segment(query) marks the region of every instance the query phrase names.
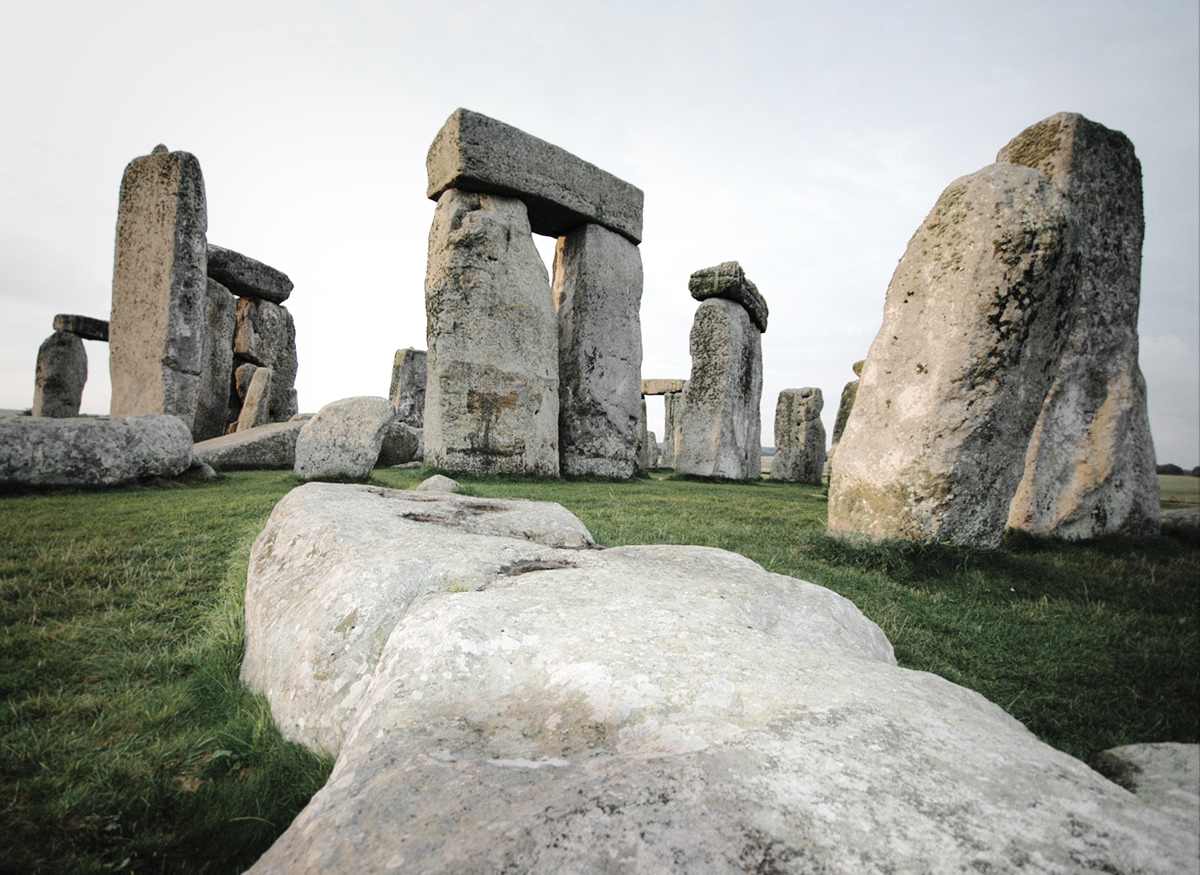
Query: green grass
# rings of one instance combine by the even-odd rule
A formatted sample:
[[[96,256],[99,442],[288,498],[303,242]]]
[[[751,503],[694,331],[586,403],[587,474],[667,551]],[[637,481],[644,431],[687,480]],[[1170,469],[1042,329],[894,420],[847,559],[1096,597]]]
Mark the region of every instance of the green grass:
[[[241,604],[249,546],[276,502],[298,482],[285,472],[239,472],[212,483],[160,483],[120,491],[0,495],[0,872],[238,872],[260,855],[326,778],[330,763],[280,739],[262,699],[249,695],[236,680],[242,651]],[[1081,757],[1125,742],[1200,741],[1194,702],[1200,697],[1197,630],[1200,548],[1167,538],[1063,544],[1010,535],[997,552],[908,544],[862,545],[824,536],[825,503],[820,488],[776,483],[722,484],[656,478],[625,483],[459,477],[473,494],[555,500],[579,515],[601,544],[694,543],[733,549],[773,571],[817,582],[849,597],[890,636],[902,666],[933,672],[982,692],[1055,746]],[[373,482],[404,488],[419,483],[429,471],[376,470]]]
[[[1168,510],[1192,506],[1200,505],[1200,478],[1186,475],[1158,475],[1160,486],[1160,502],[1163,510]]]

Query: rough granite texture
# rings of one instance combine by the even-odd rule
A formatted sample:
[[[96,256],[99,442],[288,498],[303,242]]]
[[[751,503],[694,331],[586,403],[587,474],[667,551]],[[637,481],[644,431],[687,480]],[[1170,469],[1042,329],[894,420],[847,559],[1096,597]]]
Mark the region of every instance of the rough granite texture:
[[[388,396],[397,410],[397,417],[400,421],[416,428],[423,428],[427,378],[427,355],[425,350],[406,348],[395,352],[392,373]]]
[[[75,334],[58,329],[39,346],[35,375],[35,386],[32,413],[34,417],[66,418],[78,416],[88,373],[87,355],[81,337]]]
[[[76,334],[83,339],[107,342],[109,338],[109,321],[79,315],[67,314],[59,314],[54,317],[53,324],[54,330]]]
[[[395,409],[388,399],[372,396],[358,396],[330,402],[304,423],[296,442],[294,472],[297,477],[308,480],[331,479],[366,479],[377,463],[387,429],[395,419]]]
[[[455,111],[437,134],[427,154],[428,198],[438,200],[449,189],[516,197],[526,203],[532,232],[558,238],[587,222],[599,224],[637,244],[641,240],[643,191],[558,147],[504,123],[475,112],[461,108]]]
[[[225,286],[238,296],[257,298],[281,305],[289,296],[294,287],[290,277],[278,270],[240,253],[209,244],[207,248],[207,270],[208,276]]]
[[[777,402],[774,429],[774,436],[776,451],[771,464],[770,479],[781,481],[820,484],[826,458],[826,435],[820,416],[823,406],[823,396],[819,388],[806,387],[798,389],[785,389],[780,392]]]
[[[295,450],[297,438],[306,420],[295,420],[265,425],[195,443],[195,456],[217,470],[266,469],[293,469],[295,462]]]
[[[737,261],[728,261],[716,266],[699,270],[693,273],[689,280],[689,292],[694,299],[701,301],[716,297],[728,299],[743,306],[760,332],[766,332],[768,319],[768,310],[766,302],[754,283],[748,280]]]
[[[854,404],[831,466],[829,497],[830,532],[990,547],[998,546],[1025,463],[1025,450],[1073,322],[1078,258],[1073,214],[1064,193],[1039,172],[1013,164],[995,164],[951,183],[909,243],[887,290],[883,323],[868,354]]]

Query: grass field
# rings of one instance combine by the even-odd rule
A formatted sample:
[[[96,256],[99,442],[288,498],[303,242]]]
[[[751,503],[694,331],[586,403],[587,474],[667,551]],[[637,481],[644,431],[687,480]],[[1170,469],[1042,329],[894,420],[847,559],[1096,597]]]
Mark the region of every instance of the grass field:
[[[236,680],[242,649],[241,604],[249,546],[276,502],[298,483],[288,472],[242,472],[211,482],[166,482],[118,491],[0,495],[0,872],[238,872],[261,854],[324,781],[331,763],[279,738],[263,701],[248,694]],[[1168,538],[1066,544],[1010,535],[994,553],[907,544],[854,546],[823,535],[825,504],[820,488],[767,482],[742,485],[674,481],[659,476],[630,483],[460,478],[473,494],[557,500],[580,516],[601,543],[694,543],[733,549],[774,571],[824,584],[850,598],[890,636],[902,666],[933,672],[979,691],[1020,719],[1047,742],[1080,757],[1127,742],[1200,740],[1195,703],[1200,697],[1197,621],[1200,547]],[[411,488],[430,472],[390,469],[374,473],[380,485]],[[1164,484],[1164,507],[1178,496]]]

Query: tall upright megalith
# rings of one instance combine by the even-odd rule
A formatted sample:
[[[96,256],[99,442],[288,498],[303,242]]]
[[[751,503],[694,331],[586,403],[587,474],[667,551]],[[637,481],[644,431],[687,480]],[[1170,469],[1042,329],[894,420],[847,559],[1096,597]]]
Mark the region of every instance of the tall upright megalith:
[[[206,205],[203,179],[197,158],[186,152],[170,152],[160,145],[149,155],[136,158],[127,165],[122,182],[116,232],[112,308],[109,330],[112,395],[110,411],[116,417],[156,413],[176,414],[191,429],[200,389],[207,280]]]
[[[888,286],[882,326],[869,351],[854,405],[839,443],[829,487],[829,527],[831,532],[994,547],[1000,542],[1014,492],[1022,476],[1026,447],[1070,329],[1075,299],[1078,258],[1074,217],[1066,195],[1040,172],[1013,164],[994,164],[950,184],[912,238]]]
[[[88,372],[86,352],[81,337],[72,332],[57,330],[39,346],[36,366],[34,399],[31,413],[36,417],[66,418],[78,416]]]
[[[996,161],[1028,166],[1043,172],[1065,192],[1079,224],[1080,268],[1075,323],[1028,448],[1024,475],[1011,507],[1008,525],[1035,533],[1068,538],[1086,538],[1116,533],[1140,535],[1157,533],[1159,517],[1159,490],[1147,411],[1145,383],[1138,364],[1138,319],[1143,228],[1141,167],[1128,137],[1076,114],[1060,113],[1026,129],[1000,151]]]
[[[779,481],[819,484],[826,461],[825,432],[820,416],[823,406],[823,396],[820,388],[806,387],[797,389],[783,389],[778,396],[774,426],[775,454],[771,462],[770,479]]]
[[[230,290],[210,276],[207,281],[200,381],[195,417],[191,429],[194,439],[198,442],[222,436],[227,423],[232,387],[234,355],[233,344],[236,327],[236,299]]]

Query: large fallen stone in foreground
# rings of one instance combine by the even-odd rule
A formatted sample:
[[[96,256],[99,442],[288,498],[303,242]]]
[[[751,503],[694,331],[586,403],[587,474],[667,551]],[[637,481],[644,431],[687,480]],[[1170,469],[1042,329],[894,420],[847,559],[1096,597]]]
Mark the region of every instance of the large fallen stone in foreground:
[[[305,479],[366,479],[378,461],[385,434],[395,417],[395,409],[387,399],[371,396],[358,396],[331,402],[320,409],[311,419],[304,423],[296,442],[294,472],[296,476]]]
[[[1076,291],[1077,248],[1074,216],[1063,192],[1038,171],[1013,164],[995,164],[951,183],[909,243],[888,287],[882,326],[870,348],[853,407],[830,468],[829,531],[993,548],[999,544],[1024,467],[1029,439],[1073,322]]]
[[[158,414],[133,416],[128,418],[90,417],[66,418],[0,417],[0,486],[70,486],[87,487],[119,485],[150,477],[173,477],[185,471],[192,464],[193,454],[191,433],[178,417]]]
[[[1193,839],[1170,817],[1036,738],[998,706],[937,676],[899,668],[881,631],[845,599],[823,588],[768,572],[737,554],[695,546],[641,546],[589,551],[582,529],[558,506],[322,484],[296,490],[281,502],[254,546],[247,583],[247,681],[266,694],[284,734],[338,753],[331,779],[251,871],[255,873],[466,872],[1073,872],[1185,872],[1194,866]]]
[[[294,468],[296,441],[305,421],[293,420],[260,426],[195,443],[195,456],[217,470],[266,469],[290,469]]]
[[[459,108],[448,119],[434,139],[427,156],[428,198],[438,200],[449,189],[516,197],[527,204],[532,232],[558,238],[585,223],[597,223],[637,243],[641,240],[643,191],[558,147],[486,115]]]

